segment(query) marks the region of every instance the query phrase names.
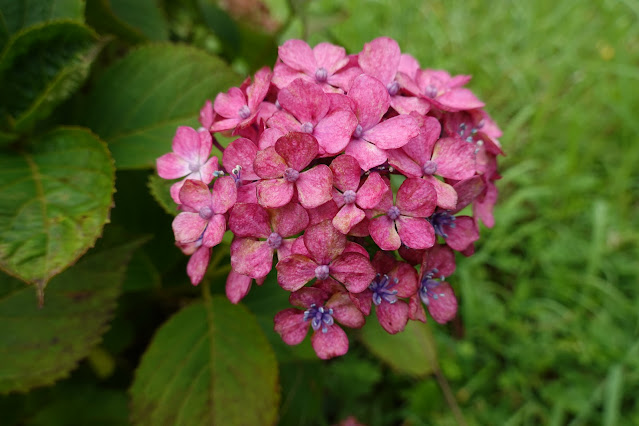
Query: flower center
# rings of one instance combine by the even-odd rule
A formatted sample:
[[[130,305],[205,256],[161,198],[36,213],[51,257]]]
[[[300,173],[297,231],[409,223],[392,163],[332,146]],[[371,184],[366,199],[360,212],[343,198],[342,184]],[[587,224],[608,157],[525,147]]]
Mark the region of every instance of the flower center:
[[[390,96],[394,96],[399,92],[399,88],[400,88],[399,84],[397,81],[393,81],[387,85],[387,89]]]
[[[424,304],[428,305],[430,300],[435,300],[440,297],[444,297],[446,295],[443,293],[438,293],[436,288],[440,285],[440,281],[437,281],[434,277],[439,271],[435,268],[424,275],[421,281],[421,284],[419,292],[420,297]],[[445,278],[441,275],[440,279],[442,280]]]
[[[425,95],[431,99],[436,97],[438,93],[437,87],[435,85],[431,84],[430,84],[426,87],[425,91]]]
[[[351,204],[355,202],[356,198],[356,192],[352,190],[348,190],[343,193],[344,201],[345,204]]]
[[[387,216],[392,220],[396,220],[400,215],[400,211],[398,207],[394,206],[391,206],[387,212]]]
[[[299,172],[296,170],[292,168],[287,168],[284,173],[284,178],[289,182],[295,182],[298,180],[299,176]]]
[[[233,179],[236,185],[236,187],[240,187],[242,185],[241,178],[242,178],[241,173],[242,168],[240,165],[236,165],[236,166],[231,172],[231,176]]]
[[[433,214],[428,220],[432,225],[434,229],[436,234],[443,237],[443,238],[447,238],[448,236],[445,230],[446,227],[451,228],[455,228],[455,216],[452,215],[445,211],[441,211]]]
[[[315,75],[316,81],[321,83],[326,81],[328,76],[328,73],[326,69],[322,67],[321,67],[316,70]]]
[[[313,132],[314,128],[313,124],[309,122],[305,122],[307,123],[302,124],[301,128],[301,132],[310,134]]]
[[[396,295],[398,290],[391,290],[398,282],[397,277],[392,280],[386,275],[377,274],[375,278],[368,287],[373,293],[372,298],[374,305],[380,305],[383,299],[392,304],[398,300]]]
[[[208,220],[213,216],[213,212],[211,208],[208,206],[204,206],[206,207],[202,207],[199,212],[199,216],[203,219]]]
[[[327,265],[320,265],[316,267],[315,271],[315,275],[318,280],[324,280],[328,278],[329,276],[329,266]]]
[[[424,175],[430,175],[434,174],[437,170],[437,163],[433,161],[429,160],[424,163],[424,164],[422,168]]]
[[[199,172],[201,165],[198,163],[192,163],[190,164],[189,165],[189,170],[192,172]]]
[[[315,332],[321,328],[323,333],[325,333],[328,331],[328,327],[332,325],[334,322],[332,315],[333,315],[333,309],[327,309],[323,307],[318,307],[314,304],[312,304],[311,307],[304,312],[304,321],[311,320],[311,324]]]
[[[267,243],[271,249],[277,249],[281,246],[282,242],[282,238],[278,233],[274,232],[272,233],[271,233],[267,239]]]
[[[353,135],[355,138],[359,138],[362,136],[363,130],[362,126],[359,124],[358,124],[353,134]]]
[[[248,106],[247,105],[243,105],[238,111],[238,114],[241,119],[245,119],[249,117],[251,114],[251,112]]]

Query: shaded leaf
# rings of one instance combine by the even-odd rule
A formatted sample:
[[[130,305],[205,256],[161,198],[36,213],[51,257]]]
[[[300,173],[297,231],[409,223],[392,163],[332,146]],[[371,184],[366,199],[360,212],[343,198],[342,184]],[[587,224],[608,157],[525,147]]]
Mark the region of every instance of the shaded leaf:
[[[132,252],[142,241],[137,241],[126,245],[92,254],[81,260],[76,266],[53,278],[51,288],[47,293],[46,305],[40,309],[36,306],[33,288],[4,274],[0,274],[0,333],[3,337],[3,349],[0,353],[0,393],[29,390],[34,387],[48,385],[67,375],[100,339],[112,317],[128,260]]]
[[[240,79],[221,60],[194,48],[167,44],[146,46],[134,51],[103,74],[90,94],[87,104],[84,122],[108,142],[118,169],[150,168],[155,165],[156,158],[171,151],[171,142],[177,127],[181,125],[198,126],[197,118],[200,110],[206,99],[213,99],[217,93],[227,90],[231,85],[240,83]]]
[[[2,20],[9,35],[29,26],[58,19],[70,19],[79,21],[83,21],[84,9],[84,0],[40,0],[36,1],[22,0],[0,0],[0,12],[2,16]]]
[[[149,40],[156,41],[166,40],[168,36],[168,30],[166,20],[156,0],[137,0],[133,2],[128,0],[87,0],[87,22],[101,32],[110,33],[130,42],[135,43]]]
[[[74,262],[94,244],[108,218],[114,187],[114,170],[113,163],[105,144],[87,130],[79,128],[59,128],[34,141],[32,152],[0,152],[0,247],[0,268],[21,279],[44,287],[51,277],[59,273]]]
[[[176,204],[171,197],[170,192],[170,187],[175,181],[163,179],[156,175],[150,175],[149,177],[148,186],[152,195],[161,207],[169,214],[176,216],[179,212]]]
[[[268,425],[276,422],[279,399],[277,365],[273,352],[254,317],[242,305],[233,305],[223,297],[218,296],[207,302],[199,302],[183,309],[167,321],[158,331],[142,359],[130,392],[132,397],[132,420],[134,424],[175,425],[217,424],[222,425]]]

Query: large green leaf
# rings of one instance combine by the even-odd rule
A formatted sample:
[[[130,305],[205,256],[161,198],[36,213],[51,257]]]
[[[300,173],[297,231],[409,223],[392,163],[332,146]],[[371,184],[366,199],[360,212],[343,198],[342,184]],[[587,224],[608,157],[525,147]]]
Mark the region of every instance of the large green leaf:
[[[278,370],[273,351],[252,314],[241,305],[233,305],[223,297],[215,297],[207,302],[196,303],[181,310],[160,328],[142,359],[130,392],[132,396],[132,419],[134,424],[155,425],[269,425],[276,422],[279,399]]]
[[[83,83],[88,74],[90,66],[99,51],[101,45],[97,43],[97,36],[91,29],[79,23],[68,21],[58,21],[53,23],[35,25],[17,33],[9,41],[0,58],[0,97],[3,101],[0,105],[0,113],[5,116],[1,125],[8,129],[23,132],[33,127],[38,120],[45,118],[50,114],[54,107],[67,98]]]
[[[44,135],[32,143],[32,150],[19,152],[0,151],[0,268],[28,282],[37,283],[42,289],[50,279],[74,262],[95,242],[108,218],[114,187],[114,165],[105,144],[87,130],[79,128],[60,128]]]
[[[191,47],[167,44],[144,46],[134,51],[104,73],[89,96],[85,110],[85,123],[107,141],[119,169],[149,168],[154,166],[156,158],[171,150],[171,142],[177,127],[181,125],[198,126],[197,119],[200,110],[206,99],[214,98],[219,91],[226,91],[231,85],[240,83],[240,79],[219,59]]]
[[[172,200],[170,192],[170,188],[174,182],[174,181],[163,179],[156,175],[150,175],[149,178],[148,185],[151,194],[161,207],[168,213],[175,216],[179,213],[177,204]]]
[[[88,0],[87,7],[87,22],[101,32],[108,32],[133,43],[141,42],[149,40],[159,41],[168,39],[168,30],[166,21],[160,8],[158,0]]]
[[[436,353],[433,347],[433,338],[428,326],[420,322],[409,321],[404,331],[394,335],[388,334],[375,319],[367,322],[360,335],[363,342],[373,354],[388,364],[395,370],[404,374],[421,377],[431,374],[433,370],[433,366],[431,362],[436,360]]]
[[[0,334],[3,340],[0,355],[0,393],[15,391],[25,391],[34,387],[47,385],[67,375],[101,338],[113,313],[128,260],[132,252],[142,241],[136,242],[88,255],[76,265],[53,279],[44,308],[38,308],[35,301],[33,288],[0,272]]]
[[[23,28],[36,24],[50,21],[58,19],[71,19],[79,21],[83,21],[84,7],[84,0],[79,0],[0,0],[0,13],[4,24],[8,34],[12,34]]]

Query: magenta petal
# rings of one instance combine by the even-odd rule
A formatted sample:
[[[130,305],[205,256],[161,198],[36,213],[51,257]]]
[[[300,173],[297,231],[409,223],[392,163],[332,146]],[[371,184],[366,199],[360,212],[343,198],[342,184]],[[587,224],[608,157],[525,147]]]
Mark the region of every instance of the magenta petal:
[[[347,155],[340,155],[333,160],[330,165],[330,168],[333,174],[333,184],[339,191],[344,192],[348,190],[357,191],[358,187],[359,187],[362,171],[357,161],[354,157]]]
[[[331,221],[327,220],[307,229],[303,236],[305,246],[315,261],[320,265],[327,265],[343,252],[346,244],[346,237],[333,227]]]
[[[234,233],[236,237],[245,237],[266,238],[271,234],[271,229],[269,224],[270,220],[267,212],[261,205],[246,203],[238,203],[232,208],[229,218],[229,229]]]
[[[362,221],[365,217],[365,213],[354,204],[350,204],[348,205],[344,205],[333,219],[332,222],[333,226],[343,234],[348,234],[353,227]]]
[[[429,295],[427,308],[430,314],[435,321],[443,324],[453,319],[456,314],[458,306],[456,297],[451,286],[445,282],[441,282],[435,289],[431,290],[438,297],[431,297]]]
[[[387,185],[382,178],[379,173],[373,172],[369,176],[361,187],[357,192],[356,199],[356,204],[362,208],[367,209],[371,209],[377,206],[381,201],[384,196],[389,190]]]
[[[256,155],[253,167],[255,172],[260,178],[267,179],[272,179],[282,177],[287,167],[286,161],[277,153],[274,147],[269,147],[261,151],[258,151]]]
[[[379,217],[375,218],[370,221],[369,228],[370,236],[379,247],[383,250],[397,250],[401,245],[401,240],[395,228],[395,223],[388,216],[384,215]]]
[[[188,162],[194,164],[199,164],[199,156],[201,140],[200,141],[200,136],[196,130],[186,126],[180,126],[177,130],[172,143],[172,148],[174,152]]]
[[[291,132],[296,131],[300,131],[301,127],[300,123],[294,116],[287,112],[283,111],[276,111],[267,121],[267,126],[271,129],[277,129],[280,133],[280,137],[285,134]],[[261,143],[260,149],[265,149],[268,145],[267,143],[263,147]]]
[[[183,212],[175,217],[172,223],[172,226],[176,242],[182,244],[197,241],[207,226],[208,221],[200,217],[199,213]]]
[[[456,206],[454,213],[462,209],[477,199],[477,197],[487,188],[481,176],[476,176],[469,179],[458,182],[453,186],[458,196],[457,206]]]
[[[401,54],[399,46],[395,40],[387,37],[380,37],[364,45],[362,52],[358,55],[358,62],[361,69],[367,74],[378,79],[384,84],[388,84],[392,82],[395,77],[399,64]]]
[[[414,77],[416,73],[420,68],[419,62],[415,58],[409,54],[401,54],[400,61],[398,69],[399,71],[404,73],[412,78]]]
[[[437,162],[437,167],[436,174],[445,178],[457,180],[463,180],[471,178],[475,173],[476,168],[475,159],[475,145],[459,138],[442,138],[436,142],[431,160]]]
[[[306,247],[304,243],[304,239],[303,236],[299,236],[301,237],[296,238],[291,245],[290,250],[291,254],[300,254],[305,256],[311,258],[312,256]]]
[[[200,145],[198,155],[199,160],[199,164],[203,164],[209,157],[211,153],[212,145],[212,138],[211,134],[208,129],[200,129],[198,133],[200,140]]]
[[[171,185],[170,189],[170,193],[171,197],[176,204],[181,205],[181,201],[179,197],[179,193],[187,179],[186,178],[182,180],[175,183]]]
[[[394,149],[402,147],[411,139],[419,135],[420,129],[415,119],[409,115],[400,115],[386,120],[376,125],[372,128],[364,133],[363,138],[368,141],[374,144],[381,149]]]
[[[191,173],[188,162],[176,154],[172,152],[163,155],[156,160],[156,164],[158,175],[164,179],[176,179],[187,175]]]
[[[353,133],[358,123],[355,115],[352,111],[342,110],[337,110],[324,117],[314,128],[313,134],[317,139],[319,145],[326,153],[334,155],[344,150],[350,140]]]
[[[365,171],[369,170],[374,167],[383,164],[387,158],[385,151],[362,139],[353,139],[346,148],[345,153],[354,157],[358,162],[361,168]]]
[[[226,118],[238,118],[240,109],[247,104],[246,98],[242,90],[236,87],[231,87],[227,93],[218,93],[214,102],[214,109],[216,113]]]
[[[207,185],[200,181],[189,179],[187,179],[180,190],[179,197],[181,203],[197,211],[198,211],[206,207],[211,207],[212,197]]]
[[[447,232],[448,238],[446,238],[446,243],[455,250],[462,251],[475,241],[479,239],[479,232],[474,220],[468,216],[457,216],[455,222],[455,228],[450,228]]]
[[[258,182],[252,182],[250,183],[245,183],[239,186],[237,190],[237,203],[254,203],[254,204],[258,203],[257,196],[256,188]]]
[[[296,132],[292,132],[283,136],[277,140],[274,149],[283,158],[287,165],[297,171],[302,171],[317,156],[319,147],[316,139],[311,135],[307,133]]]
[[[409,317],[411,320],[420,321],[425,323],[427,320],[425,311],[421,300],[418,293],[410,298],[409,303]]]
[[[254,143],[248,139],[244,138],[240,138],[231,142],[225,150],[224,150],[222,162],[227,173],[231,173],[238,165],[241,166],[241,175],[243,180],[257,180],[258,178],[254,171],[253,166],[258,150]]]
[[[214,115],[213,106],[211,100],[206,100],[205,105],[201,108],[199,116],[199,120],[202,126],[208,131],[213,123]]]
[[[219,171],[218,162],[218,157],[211,157],[201,166],[199,172],[201,179],[204,183],[208,185],[212,181],[214,176],[214,172]]]
[[[425,100],[421,98],[410,96],[392,96],[391,99],[391,107],[396,110],[400,114],[408,114],[412,112],[417,112],[418,114],[425,115],[430,109],[430,104]]]
[[[328,166],[320,164],[307,171],[300,174],[298,179],[295,184],[298,191],[299,200],[303,207],[308,208],[314,208],[323,204],[332,199],[331,191],[333,184],[333,176]]]
[[[290,202],[294,193],[294,184],[282,178],[280,179],[271,179],[258,182],[257,187],[257,199],[262,206],[269,208],[273,208],[280,207]]]
[[[364,291],[369,285],[375,277],[375,271],[367,257],[359,253],[348,252],[350,253],[344,253],[332,262],[330,266],[330,274],[337,280],[343,283],[349,292],[354,293],[358,293]]]
[[[278,50],[279,58],[288,66],[296,70],[303,71],[307,74],[314,74],[317,67],[317,65],[313,51],[305,41],[295,39],[286,41],[282,46],[279,46]]]
[[[473,213],[476,219],[476,220],[481,219],[486,226],[490,228],[494,226],[494,220],[493,209],[496,202],[498,193],[495,184],[490,184],[492,185],[488,186],[485,194],[482,200],[478,200],[473,203]]]
[[[424,118],[420,133],[418,136],[412,139],[402,148],[406,154],[410,157],[421,167],[425,163],[431,159],[433,149],[436,142],[439,138],[441,131],[441,126],[438,120],[433,117],[428,116]]]
[[[270,271],[272,266],[273,250],[268,245],[267,241],[260,241],[249,238],[240,238],[233,241],[230,248],[231,254],[231,264],[233,269],[239,273],[254,278],[258,278],[265,277]]]
[[[226,119],[215,121],[210,128],[210,132],[225,132],[229,130],[235,129],[238,124],[243,121],[239,118],[229,118],[231,119]]]
[[[333,317],[341,324],[350,328],[361,328],[365,323],[365,319],[362,313],[349,297],[348,293],[340,292],[335,294],[326,302],[325,307],[334,310]]]
[[[253,84],[252,84],[246,89],[248,98],[248,106],[251,111],[256,111],[257,108],[264,99],[269,89],[272,73],[268,67],[263,67],[255,73]]]
[[[299,203],[290,203],[280,208],[274,209],[270,211],[270,220],[273,230],[278,233],[281,237],[286,238],[297,234],[303,231],[309,225],[309,217],[307,212]]]
[[[229,176],[221,176],[214,182],[211,197],[211,206],[213,211],[217,214],[224,214],[234,205],[237,199],[237,187],[233,178]]]
[[[478,108],[482,108],[485,104],[481,101],[468,89],[462,88],[458,88],[445,93],[437,98],[435,100],[439,107],[447,111],[452,111],[450,112],[465,110],[469,110]]]
[[[363,73],[355,79],[347,95],[355,101],[357,106],[356,115],[363,130],[367,130],[378,124],[383,116],[388,110],[390,103],[390,97],[385,86],[378,80]]]
[[[409,177],[421,177],[423,174],[423,170],[420,164],[419,164],[404,151],[407,145],[411,143],[412,139],[403,147],[399,149],[386,150],[389,164],[406,176]],[[416,137],[412,140],[418,139]]]
[[[370,314],[372,302],[372,293],[370,289],[367,289],[360,293],[348,293],[350,299],[365,316],[367,316]]]
[[[423,218],[416,218],[404,216],[401,216],[396,222],[397,231],[403,244],[410,248],[417,249],[425,249],[431,247],[435,244],[435,233],[431,224]]]
[[[422,179],[414,178],[407,178],[401,185],[397,193],[396,200],[396,204],[403,215],[425,218],[431,215],[434,211],[436,207],[436,191],[430,183]]]
[[[203,278],[207,270],[209,263],[211,251],[210,248],[202,246],[191,256],[187,265],[187,273],[193,285],[199,284]]]
[[[399,300],[392,304],[383,300],[381,304],[376,307],[376,314],[380,324],[389,334],[395,334],[401,331],[403,331],[407,323],[409,315],[409,307],[407,303],[401,300]]]
[[[393,274],[398,279],[398,283],[393,289],[398,291],[397,296],[404,298],[410,297],[418,291],[420,284],[417,272],[414,267],[404,262],[400,262]]]
[[[311,287],[304,287],[291,293],[289,297],[289,302],[291,305],[303,308],[309,308],[313,305],[320,306],[324,305],[324,302],[329,299],[330,293],[326,289],[317,287],[315,285]],[[322,282],[328,281],[327,279]]]
[[[216,214],[210,219],[207,227],[204,232],[202,242],[203,246],[209,247],[213,247],[219,244],[222,240],[224,233],[226,229],[226,220],[224,216],[220,214]]]
[[[277,313],[274,318],[274,329],[282,338],[285,343],[289,345],[296,345],[302,342],[305,338],[310,324],[308,321],[304,321],[304,312],[294,308],[289,308]]]
[[[276,267],[278,273],[277,276],[278,282],[282,288],[288,291],[294,291],[298,290],[315,277],[315,270],[318,265],[311,259],[305,256],[297,254],[292,254],[292,255],[279,261]]]
[[[334,45],[329,43],[324,42],[316,45],[313,49],[314,56],[317,62],[318,67],[324,67],[330,75],[334,73],[348,64],[349,60],[343,47]]]
[[[321,330],[314,332],[311,338],[312,346],[319,358],[324,359],[329,359],[346,354],[348,350],[349,343],[345,332],[337,325],[333,324],[327,328],[327,332],[325,333]]]
[[[369,256],[369,255],[365,248],[358,244],[351,241],[347,241],[345,248],[343,253],[358,253],[364,255],[368,260]]]
[[[225,288],[226,295],[231,303],[236,304],[240,302],[248,293],[251,287],[252,278],[245,275],[240,274],[232,270],[227,277]]]
[[[266,128],[262,133],[259,139],[258,145],[260,150],[263,150],[271,146],[274,147],[277,140],[285,134],[282,131],[276,128]]]
[[[441,244],[437,244],[424,252],[423,260],[421,267],[422,274],[428,273],[434,269],[438,270],[437,274],[440,276],[450,276],[454,272],[456,267],[455,262],[455,256],[453,251],[448,246]]]
[[[443,209],[448,210],[454,210],[456,207],[458,198],[455,189],[450,185],[444,182],[439,180],[433,176],[426,176],[425,180],[432,184],[436,192],[437,196],[437,206]]]
[[[336,215],[339,210],[339,208],[336,203],[332,200],[331,200],[315,208],[309,209],[307,211],[309,215],[309,225],[314,225],[326,220],[331,220]]]
[[[308,122],[315,125],[327,114],[330,106],[330,100],[318,85],[301,79],[297,79],[279,92],[278,97],[278,101],[283,109],[289,112],[303,124]]]

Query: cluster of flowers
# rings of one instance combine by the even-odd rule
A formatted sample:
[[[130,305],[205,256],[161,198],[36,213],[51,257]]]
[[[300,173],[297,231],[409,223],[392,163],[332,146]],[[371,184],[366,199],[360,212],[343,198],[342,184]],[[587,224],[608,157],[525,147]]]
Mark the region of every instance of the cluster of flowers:
[[[479,237],[477,221],[493,226],[492,210],[496,200],[497,158],[502,152],[497,138],[502,134],[471,90],[463,87],[471,76],[450,76],[446,71],[422,69],[412,55],[402,54],[396,41],[383,37],[366,44],[361,53],[348,56],[343,48],[325,42],[311,48],[303,41],[292,39],[279,48],[279,58],[273,70],[262,68],[254,77],[207,102],[200,113],[201,130],[180,126],[173,141],[173,151],[157,159],[158,174],[165,179],[184,178],[171,186],[171,194],[180,211],[172,224],[177,246],[191,257],[186,270],[193,284],[201,282],[210,260],[211,248],[220,243],[227,228],[235,235],[230,248],[232,270],[226,282],[227,297],[235,304],[248,293],[253,279],[260,285],[273,266],[275,255],[278,284],[289,292],[293,307],[275,315],[275,329],[288,345],[301,343],[312,327],[312,345],[319,357],[326,359],[347,353],[348,337],[335,321],[348,328],[362,327],[374,304],[377,318],[386,331],[397,334],[409,320],[426,321],[425,305],[432,319],[443,324],[454,317],[458,308],[455,293],[444,279],[455,271],[455,250],[468,257],[474,253],[474,243]],[[238,136],[223,151],[221,169],[217,157],[210,156],[217,132]],[[473,216],[457,214],[469,205]]]

